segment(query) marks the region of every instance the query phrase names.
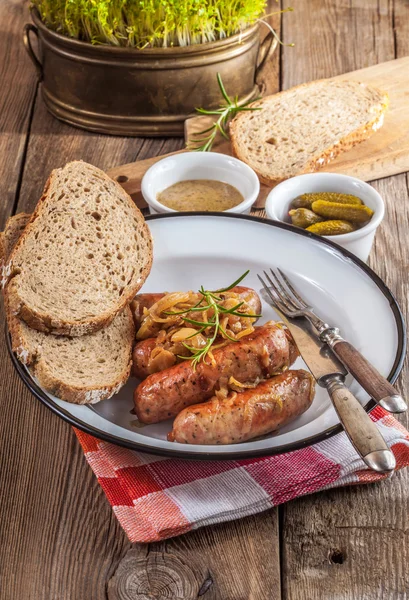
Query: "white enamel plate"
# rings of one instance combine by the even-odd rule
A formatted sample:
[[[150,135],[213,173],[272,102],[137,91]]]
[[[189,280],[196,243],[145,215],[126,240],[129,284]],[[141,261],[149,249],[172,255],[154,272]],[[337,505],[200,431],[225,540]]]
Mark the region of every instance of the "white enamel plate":
[[[288,225],[245,216],[222,213],[159,215],[147,218],[154,240],[154,261],[151,273],[143,288],[142,292],[154,292],[198,289],[202,284],[207,289],[215,289],[230,284],[249,268],[251,272],[242,284],[260,290],[257,274],[272,266],[280,267],[288,274],[306,299],[328,323],[338,325],[344,338],[352,342],[379,371],[393,383],[400,371],[405,353],[405,331],[399,307],[387,287],[367,266],[336,245]],[[185,445],[167,441],[166,436],[172,427],[170,422],[140,427],[132,411],[133,405],[132,395],[138,381],[131,379],[118,395],[92,406],[79,406],[67,403],[43,391],[25,368],[12,356],[18,372],[35,396],[61,417],[82,430],[105,440],[142,451],[189,458],[241,458],[286,451],[312,444],[340,431],[340,424],[326,391],[317,387],[315,399],[309,410],[278,432],[256,440],[235,445],[217,446]],[[368,411],[374,406],[371,399],[354,380],[348,378],[349,387]],[[270,306],[264,303],[261,323],[278,317]],[[302,359],[298,359],[293,368],[306,368]]]

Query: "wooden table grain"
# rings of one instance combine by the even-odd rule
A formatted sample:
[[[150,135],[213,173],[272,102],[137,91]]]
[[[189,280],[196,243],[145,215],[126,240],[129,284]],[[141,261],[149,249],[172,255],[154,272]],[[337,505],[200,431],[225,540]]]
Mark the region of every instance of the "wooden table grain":
[[[168,599],[241,600],[404,600],[409,598],[409,489],[407,469],[380,484],[329,491],[296,500],[256,516],[196,531],[165,542],[146,545],[130,544],[119,526],[80,449],[72,429],[33,398],[18,379],[7,355],[4,340],[0,335],[0,599],[5,600],[157,600]],[[50,170],[79,157],[104,169],[181,148],[181,139],[144,139],[98,136],[69,127],[52,118],[43,106],[34,70],[22,46],[22,26],[29,20],[27,3],[20,0],[0,0],[0,228],[11,213],[34,208]],[[281,47],[263,76],[263,88],[273,92],[308,80],[332,76],[409,54],[409,1],[401,0],[297,0],[293,12],[271,18],[286,43],[295,42],[295,48]],[[387,203],[386,217],[378,232],[370,263],[391,288],[408,317],[409,213],[409,182],[406,174],[372,182]],[[398,381],[401,392],[408,391],[408,364]],[[280,5],[270,0],[269,12]],[[289,6],[288,0],[281,0],[281,7]],[[406,415],[399,420],[408,427]]]

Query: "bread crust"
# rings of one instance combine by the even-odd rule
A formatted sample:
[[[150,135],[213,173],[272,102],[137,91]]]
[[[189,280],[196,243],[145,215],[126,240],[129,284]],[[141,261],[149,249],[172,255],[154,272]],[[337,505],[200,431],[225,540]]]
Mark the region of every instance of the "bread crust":
[[[71,321],[63,319],[53,318],[45,312],[30,307],[19,295],[15,277],[18,273],[13,266],[13,257],[24,243],[26,237],[32,229],[35,221],[40,218],[43,205],[47,198],[48,191],[53,178],[58,170],[53,171],[47,181],[42,195],[24,231],[15,246],[3,269],[7,280],[6,284],[10,303],[14,308],[15,313],[31,327],[39,331],[57,335],[82,336],[95,332],[111,323],[114,318],[133,298],[142,286],[150,272],[153,260],[152,239],[149,229],[145,222],[142,214],[128,194],[122,188],[119,183],[111,179],[104,173],[98,169],[98,175],[113,184],[117,187],[121,194],[129,200],[129,204],[140,226],[150,243],[149,253],[146,259],[146,263],[138,278],[128,290],[127,294],[123,294],[119,300],[114,310],[104,312],[97,316],[80,321]]]
[[[6,223],[4,232],[0,232],[0,289],[2,289],[8,280],[8,276],[6,268],[6,263],[16,242],[21,234],[21,223],[25,226],[30,218],[30,215],[25,213],[19,213],[10,217],[9,217]]]
[[[5,236],[5,232],[3,231],[4,232],[0,232],[0,264],[2,265],[3,263],[6,259],[6,253]]]
[[[387,93],[372,86],[370,87],[379,92],[384,98],[380,111],[376,114],[372,120],[346,136],[340,139],[338,143],[328,148],[323,152],[310,159],[303,169],[296,173],[298,175],[315,172],[320,170],[342,153],[347,151],[372,136],[374,132],[382,126],[384,116],[389,104],[389,98]],[[230,136],[233,155],[244,162],[248,162],[241,151],[240,145],[237,139],[237,128],[240,120],[245,119],[248,113],[242,112],[237,115],[230,124]],[[278,93],[272,96],[268,96],[251,104],[252,107],[262,106],[267,100],[281,96],[298,89],[305,88],[311,85],[331,80],[322,79],[312,82],[304,83],[284,91]],[[259,177],[260,182],[269,187],[274,187],[289,177],[267,177],[258,171],[256,166],[249,164]]]

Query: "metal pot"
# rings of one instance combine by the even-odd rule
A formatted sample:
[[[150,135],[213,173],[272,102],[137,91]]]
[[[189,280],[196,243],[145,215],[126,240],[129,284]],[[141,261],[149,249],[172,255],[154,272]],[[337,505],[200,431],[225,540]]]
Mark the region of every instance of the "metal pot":
[[[220,72],[227,92],[238,97],[244,102],[259,96],[259,89],[255,81],[258,70],[275,48],[276,42],[270,33],[260,45],[258,24],[237,35],[215,42],[184,47],[135,49],[114,47],[81,42],[53,32],[43,24],[36,9],[32,9],[31,14],[34,24],[26,24],[24,30],[24,44],[35,66],[42,85],[42,95],[48,110],[56,117],[72,125],[100,133],[133,136],[146,135],[150,136],[183,135],[184,120],[193,114],[195,107],[213,108],[220,106],[221,96],[215,75]],[[38,58],[31,45],[30,32],[38,37]]]

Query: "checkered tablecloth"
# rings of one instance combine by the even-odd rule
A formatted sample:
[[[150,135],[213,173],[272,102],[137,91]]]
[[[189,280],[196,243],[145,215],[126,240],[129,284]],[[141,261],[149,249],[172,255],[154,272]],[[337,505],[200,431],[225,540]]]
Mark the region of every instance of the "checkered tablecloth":
[[[378,481],[388,476],[370,472],[351,446],[344,432],[313,446],[284,454],[252,459],[217,461],[194,461],[162,457],[130,450],[101,441],[79,430],[75,430],[88,462],[98,479],[121,525],[132,542],[149,542],[163,540],[203,526],[235,519],[263,511],[297,497],[334,487]],[[378,406],[371,415],[396,457],[398,469],[409,465],[409,433],[388,413]]]

